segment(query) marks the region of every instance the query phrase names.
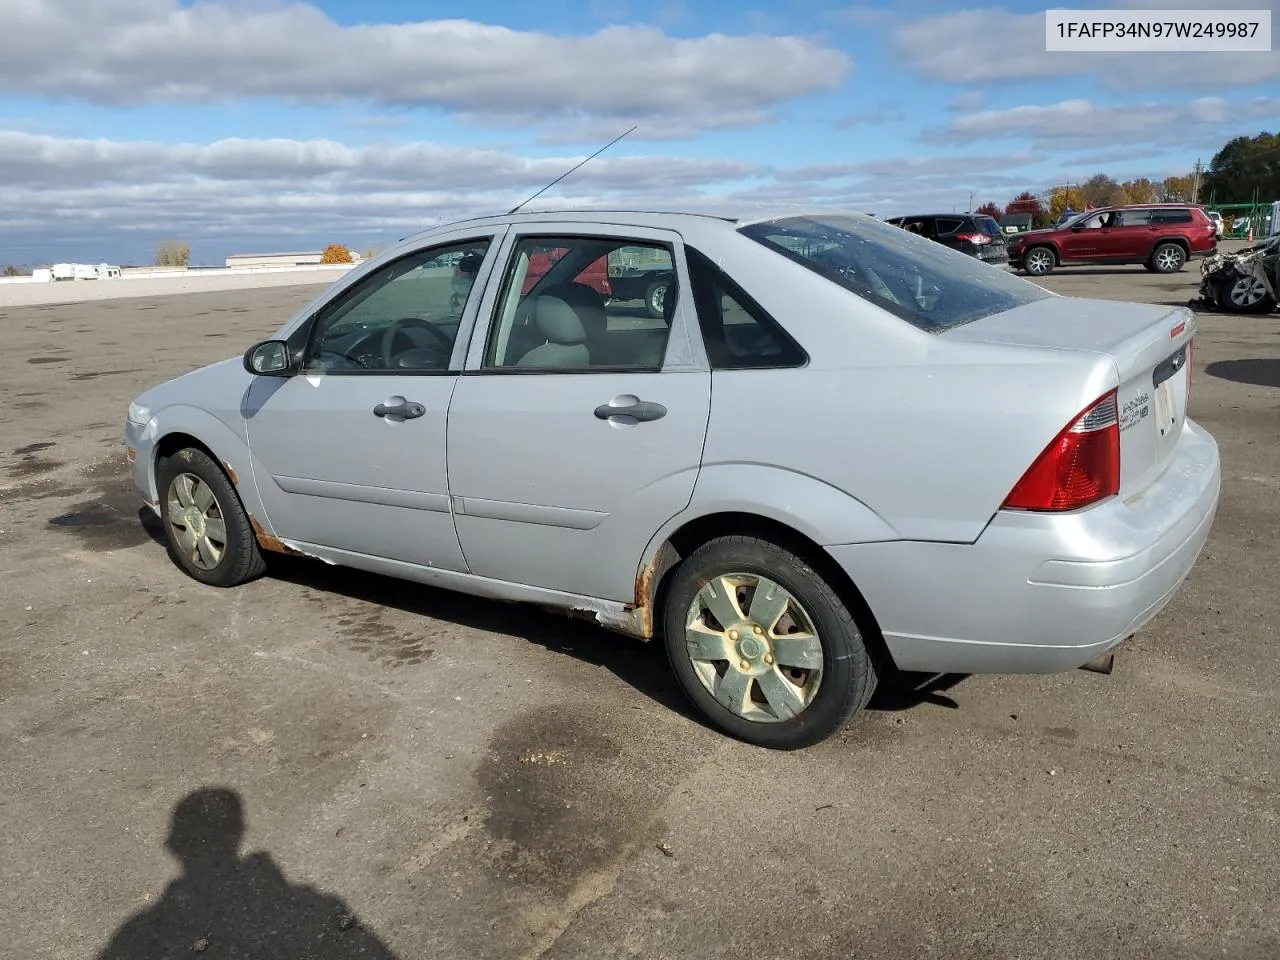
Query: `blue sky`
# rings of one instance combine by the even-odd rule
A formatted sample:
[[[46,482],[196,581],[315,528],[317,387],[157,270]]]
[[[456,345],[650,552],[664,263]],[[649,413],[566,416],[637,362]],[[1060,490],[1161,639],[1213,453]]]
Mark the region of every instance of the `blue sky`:
[[[882,215],[977,204],[1102,171],[1120,178],[1184,173],[1232,136],[1280,128],[1280,54],[1051,54],[1044,51],[1043,3],[885,2],[857,4],[706,0],[546,0],[472,5],[337,0],[285,3],[239,0],[22,0],[0,39],[0,262],[35,263],[67,258],[147,263],[157,242],[174,236],[191,242],[196,262],[218,262],[231,251],[319,247],[330,241],[373,246],[444,219],[508,207],[635,122],[638,131],[543,198],[547,202],[675,202],[707,196],[838,203]],[[1205,6],[1204,2],[1144,1],[1134,7]],[[1211,5],[1277,8],[1278,0]]]

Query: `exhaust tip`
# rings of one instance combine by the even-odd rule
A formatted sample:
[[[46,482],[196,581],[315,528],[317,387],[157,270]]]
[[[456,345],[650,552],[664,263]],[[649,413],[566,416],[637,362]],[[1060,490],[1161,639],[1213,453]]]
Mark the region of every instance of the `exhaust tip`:
[[[1112,650],[1100,655],[1081,665],[1079,669],[1106,675],[1110,675],[1113,670],[1115,658],[1115,654]]]

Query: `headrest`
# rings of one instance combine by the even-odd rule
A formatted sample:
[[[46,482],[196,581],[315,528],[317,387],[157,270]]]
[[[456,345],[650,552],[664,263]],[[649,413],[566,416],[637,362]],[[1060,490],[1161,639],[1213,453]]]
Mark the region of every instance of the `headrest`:
[[[563,345],[583,344],[586,340],[585,329],[577,313],[563,300],[557,297],[542,295],[537,299],[535,318],[538,327],[543,336],[550,342]]]
[[[608,326],[603,297],[593,288],[585,284],[576,282],[566,282],[555,286],[546,291],[547,295],[563,300],[576,310],[585,327],[595,333],[602,333]]]

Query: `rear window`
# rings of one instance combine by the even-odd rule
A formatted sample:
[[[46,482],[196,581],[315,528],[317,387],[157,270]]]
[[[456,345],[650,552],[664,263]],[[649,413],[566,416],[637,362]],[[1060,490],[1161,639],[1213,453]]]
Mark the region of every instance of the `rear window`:
[[[974,217],[974,222],[979,230],[987,235],[995,238],[999,238],[1003,236],[1000,226],[995,219],[989,216]]]
[[[1193,219],[1190,209],[1156,209],[1151,211],[1151,217],[1150,222],[1154,224],[1183,223],[1190,223]]]
[[[936,333],[1052,296],[1045,289],[958,251],[878,221],[839,216],[822,217],[788,217],[740,227],[743,234],[923,330]]]

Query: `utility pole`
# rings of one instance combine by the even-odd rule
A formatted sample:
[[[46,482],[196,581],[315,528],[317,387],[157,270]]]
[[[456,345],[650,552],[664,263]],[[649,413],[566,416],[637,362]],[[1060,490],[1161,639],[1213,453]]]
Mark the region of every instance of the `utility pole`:
[[[1198,199],[1198,192],[1202,168],[1201,160],[1198,158],[1195,165],[1193,179],[1191,202],[1193,204],[1197,203]]]
[[[969,194],[968,214],[973,212],[973,192],[971,191]]]

